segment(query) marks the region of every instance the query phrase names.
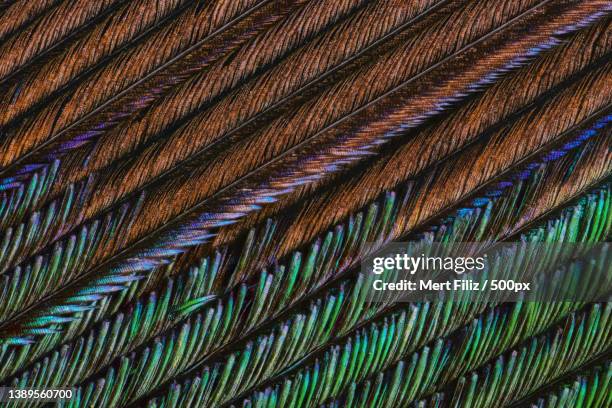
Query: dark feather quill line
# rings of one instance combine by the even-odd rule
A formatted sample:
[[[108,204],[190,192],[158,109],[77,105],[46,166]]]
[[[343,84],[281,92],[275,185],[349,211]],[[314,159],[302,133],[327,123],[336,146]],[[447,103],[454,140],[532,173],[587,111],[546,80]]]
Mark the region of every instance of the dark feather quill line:
[[[234,315],[238,314],[238,311],[236,311],[235,310]],[[78,355],[78,353],[75,357],[74,355],[74,358],[79,358]],[[269,296],[274,296],[271,294],[269,294]],[[103,355],[102,353],[101,357]]]
[[[427,336],[431,335],[432,336],[436,335],[435,334],[430,331],[427,334]],[[324,309],[324,305],[317,304],[317,307],[322,307],[320,308]],[[329,300],[330,298],[333,302],[334,296],[330,296]],[[342,300],[342,297],[339,297],[341,303]],[[272,341],[274,341],[273,338],[272,336]],[[290,323],[286,323],[289,325],[290,325]],[[324,316],[323,314],[320,316]],[[140,392],[141,390],[137,391]],[[290,327],[292,326],[287,326]],[[274,346],[277,347],[279,346]],[[280,338],[279,340],[281,340]],[[306,340],[305,338],[304,340]],[[301,347],[303,347],[302,345]],[[227,397],[226,395],[225,397]]]
[[[48,352],[63,342],[78,337],[75,341],[62,345],[62,351],[73,350],[69,353],[77,360],[84,358],[77,351],[85,340],[93,338],[113,326],[121,327],[114,330],[120,332],[128,331],[134,335],[123,339],[123,346],[119,347],[112,337],[103,336],[107,341],[104,346],[108,350],[95,354],[93,358],[102,358],[109,359],[120,351],[129,352],[148,338],[141,333],[146,331],[152,337],[184,320],[187,315],[184,311],[179,315],[174,314],[182,302],[187,302],[192,298],[198,298],[198,294],[205,298],[204,304],[218,296],[212,294],[219,291],[223,284],[223,277],[226,273],[228,253],[223,249],[212,256],[199,259],[195,264],[177,272],[177,265],[171,264],[163,274],[168,275],[161,284],[152,279],[132,282],[126,291],[112,293],[109,298],[101,302],[96,309],[83,310],[82,320],[68,323],[66,330],[58,335],[49,334],[42,341],[20,347],[3,347],[0,356],[0,378],[4,379],[9,375],[15,375],[15,371],[28,365],[35,359]],[[260,247],[269,243],[271,230],[256,235],[257,243],[246,243],[241,253],[237,254],[239,259],[248,259],[259,252]],[[105,365],[98,361],[91,363],[89,370],[101,370]],[[140,308],[134,308],[132,304],[143,305],[142,309],[157,311],[145,313],[146,318],[142,319],[143,314]],[[83,380],[76,373],[72,373],[72,383]],[[220,339],[212,332],[207,334],[216,342]],[[233,312],[233,320],[237,323],[238,310]],[[240,264],[235,268],[248,268],[247,264]],[[195,304],[202,308],[202,299]],[[220,303],[218,307],[225,309],[226,304]],[[93,375],[92,371],[86,371],[84,375]],[[98,323],[92,327],[87,327],[94,322]],[[170,299],[174,305],[169,305]],[[43,360],[48,361],[47,355]]]
[[[75,216],[74,215],[73,219],[79,220],[83,217],[88,215],[86,212],[85,215]],[[103,196],[105,195],[105,191],[103,188],[102,190],[98,190],[99,192],[98,196]],[[113,196],[114,195],[109,195],[109,197],[104,201],[109,201]],[[147,174],[151,172],[148,171],[145,171],[141,173],[143,174]],[[113,182],[114,185],[116,185],[116,182]],[[83,203],[83,201],[78,201],[81,203]],[[134,182],[130,183],[133,184],[134,184]],[[85,187],[89,187],[88,185]],[[129,176],[128,179],[130,178]]]
[[[202,258],[187,268],[188,274],[177,275],[177,265],[162,266],[143,280],[130,282],[126,290],[112,293],[96,305],[96,309],[88,308],[77,309],[66,308],[55,311],[59,313],[81,313],[80,319],[66,323],[63,333],[47,334],[38,342],[17,347],[4,344],[0,347],[0,378],[4,378],[30,363],[35,359],[66,341],[79,336],[76,340],[76,345],[66,344],[62,346],[63,352],[72,349],[76,354],[72,356],[79,361],[83,341],[87,338],[88,345],[100,332],[107,333],[110,327],[115,327],[115,331],[123,333],[131,333],[132,337],[123,337],[124,347],[134,347],[146,340],[140,333],[146,331],[152,336],[160,333],[155,330],[161,330],[168,326],[177,324],[187,316],[175,316],[175,311],[168,306],[168,300],[173,299],[177,301],[182,298],[187,302],[190,292],[192,296],[197,294],[195,287],[206,287],[207,292],[201,293],[205,298],[223,287],[223,278],[227,255],[226,249],[222,249],[211,257]],[[273,227],[266,231],[256,232],[250,242],[245,244],[242,253],[234,254],[240,259],[247,260],[259,252],[263,246],[269,244]],[[99,352],[94,355],[103,358],[109,358],[118,352],[120,348],[114,337],[104,335],[105,343],[95,343],[100,347],[108,347],[107,352]],[[140,309],[133,310],[133,302],[147,310],[157,310],[144,315]],[[104,367],[97,363],[91,365],[89,370],[98,370]],[[207,332],[216,343],[219,339],[216,332]],[[249,268],[248,262],[241,262],[237,268]],[[57,353],[51,353],[52,362],[57,362]],[[183,286],[180,282],[192,282]],[[220,303],[221,310],[225,310],[225,306]],[[198,300],[196,304],[201,306],[202,301]],[[232,318],[237,322],[235,313]],[[91,327],[92,323],[100,323]],[[71,375],[79,375],[77,371]],[[82,335],[87,328],[87,333]]]
[[[436,386],[439,387],[447,383],[449,379],[453,380],[464,370],[470,367],[470,363],[472,368],[474,367],[474,361],[469,362],[463,357],[456,361],[455,367],[447,367],[446,374],[445,374],[436,380]],[[555,226],[555,220],[551,219],[548,223],[548,232],[552,232],[555,228],[559,226],[558,222]],[[551,303],[547,304],[555,308],[564,307],[570,305],[567,303],[558,302],[556,303]],[[546,324],[540,320],[531,325],[534,328],[542,328],[546,327]],[[591,271],[593,274],[593,278],[597,277],[597,276],[601,277],[604,271],[600,269]],[[555,240],[556,239],[568,239],[572,240],[572,238],[566,237],[556,236]],[[479,348],[480,358],[483,359],[482,352],[482,348]],[[534,303],[537,307],[541,307],[543,304]],[[573,216],[582,217],[578,213],[574,213]],[[497,332],[492,332],[495,337],[498,338]],[[477,362],[477,366],[483,363],[481,359],[479,364]],[[430,389],[428,393],[432,392],[435,389]],[[608,234],[610,224],[608,222]],[[571,306],[570,309],[566,309],[565,313],[571,309]],[[498,350],[503,351],[504,347]],[[353,393],[356,389],[352,389]],[[468,404],[469,407],[473,405]],[[609,184],[608,186],[608,192],[609,190]],[[572,215],[570,212],[570,218]],[[577,232],[580,230],[574,230]],[[489,357],[485,357],[486,360]],[[488,356],[492,357],[493,355]],[[361,384],[362,386],[365,384]],[[560,314],[563,315],[564,313]]]
[[[191,227],[187,230],[182,230],[181,233],[184,237],[184,238],[188,238],[188,245],[191,246],[195,242],[201,242],[203,233],[205,237],[208,233],[208,228],[213,225],[218,224],[219,221],[212,221],[213,223],[212,225],[209,220],[208,221],[208,217],[205,213],[204,218],[200,218],[196,230],[192,230],[193,227]],[[114,270],[123,274],[129,271],[131,273],[143,270],[147,270],[161,261],[164,262],[162,258],[157,258],[159,260],[155,262],[154,258],[147,262],[139,261],[134,264],[134,260],[127,262],[129,263]],[[177,252],[176,246],[171,250],[167,249],[163,249],[159,246],[157,250],[146,250],[145,253],[148,254],[155,254],[156,257],[158,257],[163,254],[163,256],[168,256],[165,254],[176,254]],[[320,160],[323,158],[320,156],[315,156],[313,164],[316,163],[317,166],[321,165]],[[280,182],[279,186],[281,186],[285,183],[283,180],[285,176],[281,176],[280,180],[274,181],[272,185],[275,185]],[[299,184],[307,182],[313,176],[307,176],[306,178],[302,178],[298,183]],[[172,237],[172,242],[177,242],[177,236],[173,234],[167,236],[168,238]],[[227,219],[228,215],[219,214],[223,215],[222,220],[224,223]],[[268,193],[264,183],[264,189],[259,194],[263,193],[270,194]],[[507,62],[500,62],[503,67],[507,66]],[[310,169],[307,168],[303,170],[307,173],[306,174],[310,173]],[[572,27],[576,27],[582,25],[580,24],[576,25],[575,23],[572,23]],[[584,6],[586,7],[585,11],[589,12],[590,8],[588,6]],[[295,179],[295,175],[291,175],[291,179]],[[284,172],[283,168],[279,168],[280,171]],[[478,77],[482,78],[482,74],[479,74]],[[295,180],[291,183],[295,185]],[[76,299],[81,299],[78,295]],[[574,12],[571,16],[575,17]],[[350,143],[350,139],[346,141]],[[586,13],[585,17],[589,15]],[[297,179],[299,181],[301,177]],[[284,190],[287,187],[283,187]],[[343,158],[343,163],[345,160]],[[331,158],[333,157],[327,156]]]

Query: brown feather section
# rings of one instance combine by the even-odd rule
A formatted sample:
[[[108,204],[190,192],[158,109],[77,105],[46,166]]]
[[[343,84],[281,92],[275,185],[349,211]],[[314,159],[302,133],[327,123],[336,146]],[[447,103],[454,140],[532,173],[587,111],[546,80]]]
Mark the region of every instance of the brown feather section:
[[[474,159],[474,151],[466,156],[445,163],[444,171],[440,171],[435,178],[443,181],[435,185],[426,183],[430,188],[427,193],[419,196],[410,214],[398,220],[396,229],[405,231],[413,229],[422,221],[435,217],[436,213],[459,201],[470,192],[478,188],[487,180],[498,176],[506,163],[519,161],[528,152],[539,148],[551,140],[551,136],[570,130],[570,126],[574,125],[576,120],[585,119],[585,113],[574,107],[573,111],[564,110],[558,105],[546,106],[549,122],[544,122],[542,117],[526,116],[509,128],[494,134],[482,151],[478,159]],[[603,137],[604,141],[598,151],[598,156],[592,156],[594,170],[589,174],[576,175],[576,182],[572,185],[579,191],[585,186],[593,183],[584,180],[603,180],[610,172],[612,161],[605,159],[610,157],[609,137]],[[577,93],[582,91],[585,111],[590,108],[591,112],[602,109],[598,103],[590,98],[584,99],[585,88],[578,87]],[[525,138],[519,139],[521,143],[510,143],[514,134],[524,134]],[[610,77],[603,73],[604,83],[611,84]],[[609,109],[611,100],[609,94],[605,96]],[[603,158],[602,162],[597,162],[596,158]],[[609,70],[610,66],[604,68]]]
[[[66,171],[69,177],[65,182],[73,182],[93,171],[99,170],[116,159],[132,151],[143,143],[179,125],[195,111],[207,105],[237,85],[281,55],[280,51],[289,49],[287,42],[296,36],[305,37],[331,19],[338,19],[344,6],[338,2],[318,2],[315,6],[306,8],[289,22],[285,22],[275,30],[263,34],[234,54],[179,87],[144,114],[121,125],[117,130],[104,135],[92,150],[85,157],[78,155]],[[267,122],[305,98],[305,94],[313,94],[326,83],[331,82],[328,76],[321,82],[322,77],[389,32],[435,3],[431,0],[408,3],[398,0],[371,3],[328,31],[324,31],[302,48],[295,51],[257,79],[250,81],[217,104],[223,104],[225,109],[246,105],[240,112],[231,118],[231,129],[249,124],[261,114],[282,103],[282,108],[275,113],[266,115]],[[346,68],[334,76],[337,80],[347,75],[350,71]],[[299,98],[286,99],[305,86],[310,89],[301,91]],[[374,58],[381,52],[379,47],[376,52],[370,52],[367,58]],[[87,163],[83,168],[77,168],[82,161]],[[355,8],[359,3],[354,1],[351,6]],[[326,18],[316,16],[324,13]],[[259,117],[260,124],[265,122]],[[353,71],[357,67],[351,64]]]
[[[51,102],[39,112],[23,119],[18,126],[8,130],[6,139],[0,143],[0,165],[7,167],[25,161],[24,154],[33,155],[32,150],[44,142],[46,147],[51,141],[61,144],[87,132],[101,133],[100,127],[106,128],[116,121],[145,108],[163,92],[180,82],[180,72],[185,79],[204,66],[247,40],[251,31],[264,28],[275,20],[272,15],[280,19],[290,7],[273,6],[252,8],[267,0],[217,0],[196,8],[174,20],[163,30],[147,38],[145,42],[133,50],[126,50],[111,63],[94,72],[74,89]],[[278,14],[272,14],[270,9],[277,10]],[[292,3],[292,0],[284,0],[283,3]]]
[[[21,32],[16,33],[10,38],[0,43],[0,80],[2,80],[41,53],[46,51],[102,12],[108,11],[114,5],[120,4],[125,0],[99,0],[95,1],[85,0],[78,0],[74,1],[65,1],[52,9],[46,14],[40,17],[32,24]]]
[[[272,143],[273,137],[290,128],[286,123],[284,128],[279,126],[262,139],[257,137],[258,144],[248,140],[223,152],[209,165],[201,167],[198,160],[193,167],[187,167],[183,172],[190,177],[183,186],[179,184],[179,179],[175,177],[160,186],[143,205],[143,212],[149,214],[156,213],[156,217],[149,216],[143,223],[135,221],[132,238],[147,233],[168,220],[175,214],[180,214],[207,196],[232,183],[235,178],[247,176],[222,193],[227,196],[244,188],[269,184],[271,189],[285,189],[290,181],[300,176],[325,174],[324,168],[330,163],[362,146],[375,142],[392,126],[409,123],[434,108],[451,95],[459,94],[469,88],[469,84],[479,80],[494,66],[503,66],[518,53],[514,51],[537,38],[539,42],[548,37],[548,33],[576,20],[576,11],[590,13],[592,7],[599,7],[602,3],[581,3],[575,8],[561,9],[559,19],[546,8],[538,9],[523,21],[526,26],[538,26],[538,32],[509,43],[507,49],[488,54],[482,50],[496,47],[498,41],[505,41],[514,35],[502,31],[481,44],[450,59],[436,69],[388,95],[347,118],[343,123],[314,134],[307,139],[290,141],[296,135],[290,131],[282,134],[289,139],[283,141],[283,146],[289,146],[293,143],[301,142],[298,148],[288,151]],[[381,73],[370,78],[383,81],[385,70],[381,67]],[[276,173],[284,174],[275,181],[264,181]],[[253,169],[247,173],[248,165],[260,169],[261,179]],[[336,99],[343,93],[341,88],[330,95]],[[372,83],[369,81],[360,82],[361,77],[356,75],[355,84]],[[97,197],[103,199],[111,192],[100,188],[105,197]],[[481,61],[475,68],[473,62],[478,57]],[[154,163],[160,164],[159,152]],[[272,158],[274,163],[263,164]],[[142,168],[134,177],[146,170]],[[356,121],[359,131],[354,131]],[[307,125],[316,126],[311,120]],[[397,74],[386,72],[391,76]],[[173,203],[167,206],[162,203]]]
[[[158,215],[166,214],[168,219],[172,214],[179,213],[228,184],[308,138],[330,124],[400,83],[409,79],[440,59],[500,24],[501,15],[492,10],[490,2],[484,0],[476,10],[483,14],[471,14],[459,9],[452,16],[456,19],[442,19],[437,14],[414,27],[415,36],[400,49],[376,61],[371,69],[358,72],[328,90],[317,99],[301,106],[297,112],[290,116],[283,116],[263,130],[250,136],[245,140],[239,135],[234,135],[222,144],[192,160],[200,169],[191,165],[175,169],[156,190],[152,197],[156,203],[160,195],[172,194],[172,208],[163,209],[158,207]],[[191,121],[170,138],[148,148],[140,155],[129,160],[134,164],[119,166],[118,170],[105,175],[106,180],[96,185],[98,193],[84,209],[84,217],[89,218],[131,192],[136,191],[155,177],[173,168],[177,163],[188,158],[201,146],[206,146],[230,129],[236,119],[241,117],[244,109],[252,109],[250,99],[229,96],[226,100],[228,104],[221,103],[214,106],[213,115],[200,116]],[[481,18],[482,26],[480,31],[473,30],[462,40],[446,44],[442,39],[464,26],[469,16]],[[249,89],[251,95],[263,95],[259,88]],[[225,112],[235,112],[237,117],[230,117]],[[424,33],[419,30],[427,27],[432,27]],[[447,23],[430,26],[436,21]],[[403,60],[412,62],[409,64],[399,64]],[[155,222],[149,217],[147,223]],[[247,105],[243,109],[238,104]]]
[[[612,39],[608,19],[593,27],[577,34],[573,40],[552,51],[537,61],[498,82],[480,96],[464,105],[444,119],[417,132],[409,132],[407,137],[413,138],[394,153],[379,158],[381,164],[375,165],[367,172],[353,173],[350,181],[333,187],[333,191],[320,192],[311,186],[299,190],[286,200],[263,209],[240,225],[223,230],[215,240],[215,246],[222,246],[234,241],[245,228],[251,227],[284,210],[287,204],[309,199],[291,210],[291,230],[285,233],[277,249],[280,254],[287,253],[320,233],[327,227],[360,208],[383,191],[391,188],[406,178],[414,176],[426,167],[443,159],[472,141],[483,132],[524,107],[591,63],[612,52]],[[562,105],[562,96],[575,97],[576,84],[558,94],[556,101]],[[566,107],[574,110],[579,107],[575,105]],[[588,99],[588,92],[580,96]],[[538,108],[532,108],[532,112],[538,112]],[[310,197],[316,190],[316,197]]]
[[[7,8],[1,12],[0,17],[0,41],[4,41],[9,36],[26,26],[41,15],[47,10],[60,2],[62,0],[19,0],[14,2],[0,2],[0,8],[3,6]]]
[[[187,0],[157,0],[153,3],[149,0],[137,0],[112,9],[113,13],[79,36],[69,44],[62,47],[61,52],[51,56],[50,60],[29,69],[19,77],[11,79],[0,91],[0,106],[6,107],[0,115],[0,124],[6,125],[38,104],[54,92],[65,86],[70,82],[132,40],[143,34],[151,34],[146,31],[162,20],[178,7],[184,4]]]

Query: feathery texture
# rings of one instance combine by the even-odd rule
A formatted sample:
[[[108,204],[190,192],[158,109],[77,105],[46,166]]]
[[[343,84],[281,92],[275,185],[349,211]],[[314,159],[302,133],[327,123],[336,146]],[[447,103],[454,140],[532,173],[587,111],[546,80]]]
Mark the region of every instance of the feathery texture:
[[[54,403],[74,407],[316,407],[430,407],[565,406],[605,407],[610,405],[611,304],[578,300],[502,302],[456,291],[452,299],[403,302],[391,294],[382,302],[370,302],[367,294],[376,276],[359,268],[369,256],[397,241],[456,244],[475,241],[490,249],[507,242],[599,245],[609,240],[612,229],[612,30],[612,7],[607,0],[217,0],[203,2],[144,0],[18,0],[0,2],[0,386],[14,388],[71,388],[74,396]],[[569,287],[584,267],[602,298],[610,295],[610,253],[584,252],[527,260],[510,253],[495,261],[507,271],[525,262],[540,273]]]

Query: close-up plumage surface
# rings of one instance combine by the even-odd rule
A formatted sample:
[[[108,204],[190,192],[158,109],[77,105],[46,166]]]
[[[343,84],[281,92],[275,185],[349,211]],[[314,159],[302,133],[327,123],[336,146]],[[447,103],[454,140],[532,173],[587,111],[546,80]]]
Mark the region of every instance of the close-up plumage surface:
[[[446,243],[478,242],[490,248],[507,243],[607,244],[612,230],[612,2],[603,0],[0,0],[0,386],[2,390],[72,390],[70,399],[2,398],[1,406],[147,407],[612,407],[612,304],[604,300],[496,301],[486,298],[372,302],[367,295],[373,277],[361,267],[368,257],[395,242]],[[610,284],[610,254],[552,257],[532,262],[530,268],[563,276],[585,266]],[[600,285],[606,299],[612,287]]]

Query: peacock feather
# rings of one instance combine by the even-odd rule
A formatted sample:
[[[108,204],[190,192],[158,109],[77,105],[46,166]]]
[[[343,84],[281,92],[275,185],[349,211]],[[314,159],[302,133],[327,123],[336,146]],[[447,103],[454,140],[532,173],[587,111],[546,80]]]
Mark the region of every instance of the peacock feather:
[[[612,333],[612,256],[606,245],[612,235],[612,4],[605,0],[0,0],[0,388],[0,406],[133,407],[539,407],[612,407],[611,359]],[[460,249],[466,243],[478,244],[477,254],[515,246],[490,260],[507,277],[526,267],[543,278],[552,300],[533,300],[522,294],[512,300],[458,291],[422,300],[389,295],[377,302],[370,295],[377,276],[364,268],[371,257],[398,245]],[[9,398],[8,390],[71,390],[70,399]],[[563,299],[560,292],[587,285],[598,295]],[[525,252],[525,247],[556,245],[547,255]]]

